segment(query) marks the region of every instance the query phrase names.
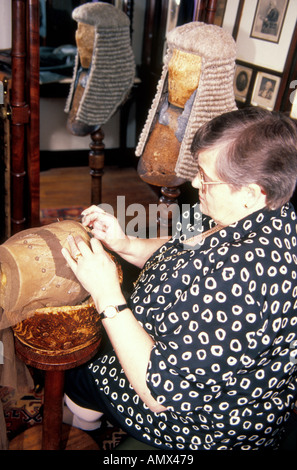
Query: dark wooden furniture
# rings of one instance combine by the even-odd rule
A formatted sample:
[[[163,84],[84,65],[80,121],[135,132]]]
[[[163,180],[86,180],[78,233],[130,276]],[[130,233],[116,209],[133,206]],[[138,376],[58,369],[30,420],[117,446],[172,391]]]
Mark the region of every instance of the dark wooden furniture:
[[[11,54],[12,68],[11,107],[11,228],[12,234],[31,226],[39,225],[39,175],[40,171],[39,164],[39,41],[39,0],[12,0],[12,50]]]
[[[194,10],[193,21],[200,21],[204,22],[208,24],[213,24],[214,22],[217,6],[217,0],[194,0]]]
[[[62,414],[63,398],[64,376],[66,370],[76,367],[85,363],[95,355],[100,346],[101,338],[92,344],[67,354],[61,355],[52,355],[42,354],[38,351],[25,345],[15,338],[15,348],[17,356],[26,364],[38,369],[45,371],[44,405],[42,431],[42,450],[61,450],[62,434]]]
[[[0,105],[0,189],[0,216],[2,222],[0,226],[0,241],[1,245],[11,234],[11,212],[10,214],[11,206],[10,181],[10,125],[8,117],[10,110],[10,105],[9,100],[11,85],[11,76],[5,72],[0,71],[0,79],[3,85],[3,105]]]

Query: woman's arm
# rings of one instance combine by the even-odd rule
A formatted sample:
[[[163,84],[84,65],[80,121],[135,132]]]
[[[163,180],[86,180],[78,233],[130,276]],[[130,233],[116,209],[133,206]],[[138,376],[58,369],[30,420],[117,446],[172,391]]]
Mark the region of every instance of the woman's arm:
[[[136,238],[128,237],[127,243],[122,251],[117,252],[121,257],[130,263],[140,268],[142,268],[145,263],[155,251],[163,245],[169,238],[161,238],[142,239]]]
[[[127,378],[136,392],[147,406],[154,412],[160,412],[166,410],[165,406],[160,405],[152,396],[146,382],[146,374],[151,352],[154,342],[150,335],[148,335],[135,318],[130,309],[128,307],[114,317],[101,320],[104,326]],[[115,306],[125,304],[126,300],[122,293],[115,264],[103,248],[100,242],[95,238],[91,239],[91,250],[83,240],[79,238],[75,240],[71,237],[69,238],[70,252],[64,248],[62,252],[67,262],[80,282],[93,298],[98,312],[100,313],[109,305]],[[82,254],[76,262],[73,258],[78,253]]]
[[[92,228],[92,233],[95,238],[99,240],[109,249],[115,252],[124,259],[137,267],[141,268],[149,257],[161,246],[169,239],[169,237],[161,238],[141,239],[127,236],[123,231],[117,219],[112,215],[106,212],[97,206],[91,206],[91,207],[82,212],[82,221],[83,225]]]

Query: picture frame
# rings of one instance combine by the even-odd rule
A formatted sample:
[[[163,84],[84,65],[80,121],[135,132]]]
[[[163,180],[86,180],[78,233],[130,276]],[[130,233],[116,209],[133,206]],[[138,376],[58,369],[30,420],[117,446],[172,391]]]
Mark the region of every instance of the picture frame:
[[[269,73],[263,72],[258,72],[256,78],[255,82],[252,96],[251,100],[251,104],[255,106],[259,106],[267,109],[273,111],[279,88],[281,80],[281,77]]]
[[[238,101],[242,102],[246,102],[247,96],[249,89],[253,71],[252,68],[247,67],[239,64],[236,64],[234,79],[234,91],[235,99]]]
[[[269,70],[278,73],[283,73],[286,63],[287,56],[293,36],[297,18],[296,0],[292,0],[287,2],[286,12],[283,16],[283,21],[281,34],[279,34],[278,43],[267,40],[262,40],[251,36],[251,31],[255,30],[254,19],[258,17],[256,13],[259,0],[228,0],[224,17],[223,28],[230,32],[236,40],[236,45],[237,49],[236,60],[252,64],[256,67]],[[285,0],[276,0],[282,4]],[[269,39],[266,34],[263,39]],[[267,0],[263,5],[268,5]],[[264,0],[260,0],[262,5]],[[254,35],[258,36],[257,31]]]
[[[289,0],[279,0],[275,1],[267,0],[258,0],[256,9],[251,30],[250,37],[267,41],[275,43],[278,43],[280,38]]]

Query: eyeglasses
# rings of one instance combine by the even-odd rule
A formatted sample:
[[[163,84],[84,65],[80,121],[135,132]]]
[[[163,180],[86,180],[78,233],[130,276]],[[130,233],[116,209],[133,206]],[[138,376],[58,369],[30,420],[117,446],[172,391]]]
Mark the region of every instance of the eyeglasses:
[[[227,184],[227,183],[220,181],[212,181],[206,182],[204,179],[204,174],[201,168],[199,166],[198,171],[198,173],[200,181],[201,187],[201,193],[205,193],[205,186],[208,185],[212,185]]]

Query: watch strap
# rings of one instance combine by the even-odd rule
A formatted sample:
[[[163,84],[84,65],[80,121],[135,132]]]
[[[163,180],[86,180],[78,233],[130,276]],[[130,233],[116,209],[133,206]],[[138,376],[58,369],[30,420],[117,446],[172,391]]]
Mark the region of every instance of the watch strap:
[[[128,308],[128,304],[126,302],[125,304],[117,305],[118,306],[112,305],[106,307],[106,308],[111,307],[115,308],[115,309],[118,313]],[[105,309],[100,313],[99,312],[99,317],[101,320],[105,318],[109,318],[105,315]]]

